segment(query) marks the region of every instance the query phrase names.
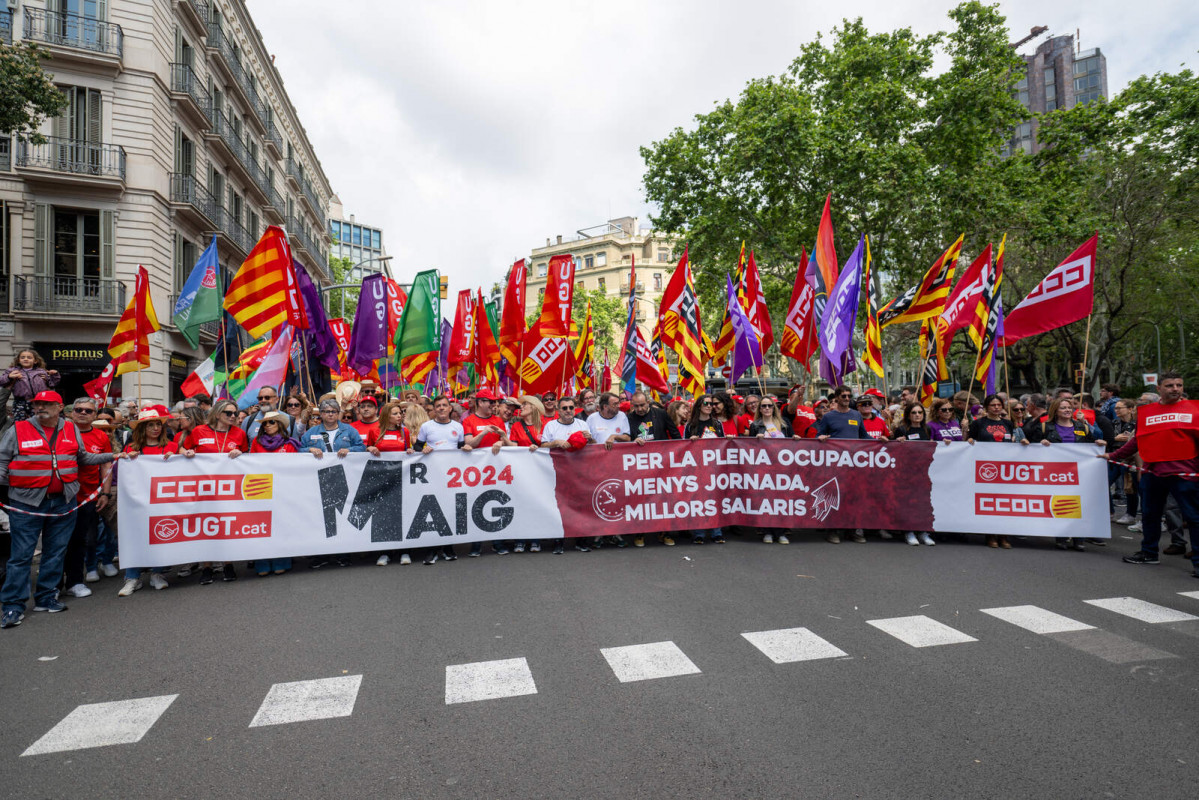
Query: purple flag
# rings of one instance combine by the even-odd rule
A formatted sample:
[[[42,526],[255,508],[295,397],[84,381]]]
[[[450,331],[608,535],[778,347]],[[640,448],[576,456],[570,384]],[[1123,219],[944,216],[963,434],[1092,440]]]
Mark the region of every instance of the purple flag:
[[[818,336],[821,348],[820,375],[831,384],[838,385],[846,374],[853,372],[856,368],[852,344],[852,338],[856,323],[862,279],[864,238],[863,234],[856,248],[840,274],[830,295],[822,318]]]
[[[995,342],[1002,340],[1004,333],[1004,313],[1001,295],[996,298],[995,308],[996,320],[996,334],[991,343],[991,355],[986,378],[986,395],[994,394],[997,390],[997,355]],[[994,290],[998,293],[998,287]]]
[[[452,324],[443,319],[441,325],[441,346],[438,363],[425,378],[424,386],[426,395],[432,396],[438,392],[429,389],[436,389],[444,385],[448,386],[448,351],[453,329]]]
[[[730,277],[726,274],[726,287],[728,308],[734,336],[734,345],[731,355],[730,366],[731,376],[730,385],[734,385],[737,381],[751,366],[760,369],[762,365],[762,357],[760,343],[753,327],[736,295],[736,291]]]
[[[293,266],[309,323],[309,328],[299,332],[309,358],[314,359],[329,369],[336,371],[340,370],[338,345],[329,327],[328,319],[321,302],[319,293],[303,266],[293,261]]]
[[[362,283],[347,353],[347,366],[364,376],[372,370],[375,360],[387,357],[388,331],[388,302],[386,278],[382,273],[375,273],[365,278]]]

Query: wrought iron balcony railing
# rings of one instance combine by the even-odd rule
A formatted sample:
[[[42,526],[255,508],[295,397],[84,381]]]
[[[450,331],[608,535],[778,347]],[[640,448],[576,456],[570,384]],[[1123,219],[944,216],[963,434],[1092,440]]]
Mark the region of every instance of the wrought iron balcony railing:
[[[177,203],[185,203],[193,206],[196,210],[213,223],[217,223],[217,214],[216,210],[220,205],[214,197],[192,175],[177,173],[172,173],[170,177],[171,181],[171,201]]]
[[[46,137],[46,142],[35,144],[25,140],[19,140],[16,163],[18,167],[40,168],[68,174],[125,179],[126,171],[126,155],[124,149],[118,145],[82,141],[60,137]]]
[[[123,30],[119,25],[79,15],[26,7],[24,11],[24,37],[53,45],[77,48],[119,57],[123,56]]]
[[[124,311],[126,304],[126,286],[118,280],[94,277],[58,276],[29,276],[15,275],[14,279],[12,305],[13,312],[25,311],[63,313],[120,315]]]
[[[171,77],[171,91],[187,94],[207,119],[212,123],[212,108],[211,97],[206,87],[195,74],[194,70],[188,65],[184,63],[170,63]]]

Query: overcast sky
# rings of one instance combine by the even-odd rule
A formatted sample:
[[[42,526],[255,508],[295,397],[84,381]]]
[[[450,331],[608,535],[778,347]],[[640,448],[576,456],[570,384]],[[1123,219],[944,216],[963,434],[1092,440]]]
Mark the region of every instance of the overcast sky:
[[[631,214],[649,224],[638,147],[659,139],[724,99],[735,98],[749,79],[783,72],[804,44],[848,16],[862,16],[871,31],[910,26],[922,33],[947,28],[950,0],[843,2],[672,0],[585,2],[339,0],[320,4],[305,0],[249,0],[248,4],[334,190],[359,221],[382,228],[394,276],[406,283],[417,270],[436,267],[449,276],[451,292],[500,280],[509,264],[549,238]],[[1048,25],[1052,34],[1081,33],[1082,48],[1101,47],[1106,55],[1112,94],[1138,74],[1197,67],[1199,4],[1189,0],[1064,3],[1002,2],[1015,41],[1035,25]]]

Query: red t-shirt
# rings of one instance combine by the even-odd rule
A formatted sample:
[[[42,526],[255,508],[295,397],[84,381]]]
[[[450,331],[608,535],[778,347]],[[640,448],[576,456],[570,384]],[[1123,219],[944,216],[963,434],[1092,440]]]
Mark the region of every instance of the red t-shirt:
[[[376,447],[382,452],[402,452],[407,450],[410,445],[409,431],[402,426],[399,430],[393,429],[382,433],[377,429],[372,431],[366,442],[367,447]]]
[[[378,419],[375,422],[367,423],[359,421],[349,423],[360,435],[364,442],[368,441],[373,432],[377,435],[379,424]]]
[[[172,441],[164,445],[147,445],[139,452],[143,455],[166,455],[178,453],[179,447],[176,442]],[[133,449],[133,445],[130,444],[125,447],[123,452],[128,453],[138,452]]]
[[[209,425],[199,425],[188,434],[183,443],[181,449],[188,450],[194,450],[197,454],[204,453],[228,453],[235,449],[242,452],[248,452],[250,443],[244,430],[238,427],[232,427],[227,432],[221,433],[214,430]]]
[[[87,431],[78,431],[84,444],[84,450],[88,453],[97,454],[111,452],[111,444],[107,433],[94,427]],[[82,463],[78,464],[79,485],[79,498],[88,497],[100,484],[100,465],[86,465]]]
[[[747,414],[742,414],[735,417],[736,433],[740,436],[747,435],[750,424],[753,422],[753,415]]]
[[[499,416],[495,415],[486,418],[482,418],[474,414],[470,414],[460,421],[467,439],[473,437],[489,426],[503,429],[503,423]],[[499,433],[487,432],[475,447],[482,448],[491,446],[501,441]]]
[[[260,445],[259,440],[256,438],[251,444],[249,453],[294,453],[298,452],[296,446],[290,441],[285,442],[278,448],[274,450],[268,450]]]
[[[722,424],[725,436],[728,437],[733,437],[739,435],[738,430],[738,425],[736,420],[722,420]]]
[[[890,438],[890,433],[887,425],[878,415],[873,415],[868,419],[864,419],[864,428],[866,432],[872,439],[881,440],[886,440]]]
[[[542,428],[525,423],[519,419],[514,419],[511,423],[509,433],[509,438],[514,444],[527,447],[535,444],[540,446]],[[531,438],[530,433],[535,439]],[[528,429],[526,432],[526,425]]]

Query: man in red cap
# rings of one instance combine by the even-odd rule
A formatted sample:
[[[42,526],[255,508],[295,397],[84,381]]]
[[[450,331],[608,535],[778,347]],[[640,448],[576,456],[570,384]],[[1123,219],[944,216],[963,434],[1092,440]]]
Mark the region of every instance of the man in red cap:
[[[357,420],[349,423],[359,434],[364,443],[371,438],[371,434],[379,436],[378,402],[373,394],[368,394],[359,397],[357,412]]]
[[[21,623],[31,590],[31,564],[39,536],[43,541],[35,594],[35,611],[60,612],[68,607],[58,599],[58,587],[62,577],[64,556],[76,521],[75,509],[80,465],[96,465],[111,462],[114,457],[111,452],[89,453],[74,423],[62,419],[63,399],[56,391],[42,391],[32,399],[34,417],[15,423],[0,439],[0,490],[13,511],[10,516],[12,551],[3,585],[0,589],[0,628],[11,628]],[[48,515],[32,517],[30,512]]]
[[[557,396],[554,391],[544,392],[541,399],[547,414],[543,418],[543,423],[557,418]]]

